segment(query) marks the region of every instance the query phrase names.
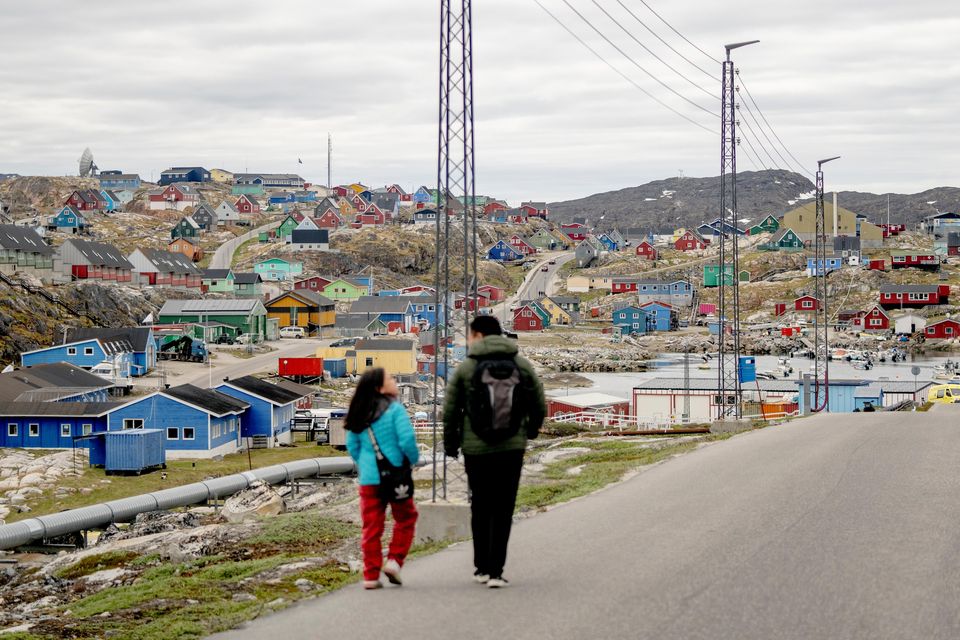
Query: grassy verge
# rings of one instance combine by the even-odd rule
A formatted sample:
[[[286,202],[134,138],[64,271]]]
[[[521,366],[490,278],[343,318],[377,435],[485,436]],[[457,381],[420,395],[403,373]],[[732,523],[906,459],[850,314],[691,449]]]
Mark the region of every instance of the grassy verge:
[[[249,464],[246,453],[227,455],[220,461],[206,459],[169,461],[167,465],[165,480],[158,471],[140,476],[106,476],[103,469],[85,468],[80,476],[65,478],[58,483],[57,489],[66,489],[71,493],[64,497],[56,497],[51,490],[29,502],[31,513],[10,513],[8,522],[136,495],[200,481],[208,477],[216,477],[240,472],[255,468],[308,458],[339,455],[343,454],[328,447],[320,447],[313,443],[302,442],[293,447],[251,450]]]

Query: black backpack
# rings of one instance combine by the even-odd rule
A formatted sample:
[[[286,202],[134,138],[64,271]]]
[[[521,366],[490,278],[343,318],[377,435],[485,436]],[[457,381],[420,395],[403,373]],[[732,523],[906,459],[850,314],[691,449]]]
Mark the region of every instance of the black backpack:
[[[535,438],[544,419],[536,393],[536,385],[531,376],[519,367],[514,358],[495,357],[491,358],[478,358],[472,382],[472,391],[466,405],[472,428],[476,435],[488,444],[499,444],[516,435],[526,419],[526,429],[528,438]]]

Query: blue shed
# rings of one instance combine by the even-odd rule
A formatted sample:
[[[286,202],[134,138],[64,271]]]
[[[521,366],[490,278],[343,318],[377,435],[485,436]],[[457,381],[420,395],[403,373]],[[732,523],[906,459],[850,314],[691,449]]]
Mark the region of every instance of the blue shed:
[[[833,271],[839,270],[843,267],[844,259],[840,256],[829,256],[825,258],[826,269],[826,273]],[[807,270],[809,275],[813,276],[818,275],[823,272],[823,263],[818,265],[816,258],[807,257]]]
[[[130,370],[133,374],[133,356],[131,344],[124,341],[103,341],[93,338],[54,346],[27,352],[21,353],[21,364],[25,367],[30,367],[41,364],[64,362],[83,368],[89,369],[107,360],[119,359],[121,371]]]
[[[215,391],[184,384],[132,400],[111,410],[108,415],[108,431],[151,429],[163,430],[167,455],[174,457],[210,457],[214,455],[231,453],[237,450],[240,444],[240,425],[242,417],[250,407],[249,403]]]
[[[646,311],[636,306],[629,306],[614,311],[612,317],[614,325],[620,327],[622,333],[635,334],[642,334],[647,332],[649,327],[650,317]]]
[[[246,376],[236,379],[227,379],[215,389],[219,392],[238,399],[249,405],[249,410],[244,414],[241,426],[241,435],[245,438],[267,438],[267,446],[272,446],[276,443],[292,443],[291,422],[295,414],[296,406],[306,395],[293,391],[289,388],[279,386],[251,376]]]
[[[7,448],[68,449],[74,447],[76,438],[107,430],[107,412],[120,405],[113,403],[58,402],[5,402],[0,405],[0,419],[4,427],[0,431],[0,447]],[[87,447],[87,441],[79,440],[76,446]]]
[[[516,261],[522,259],[523,255],[508,243],[504,240],[500,240],[487,251],[487,259],[491,261],[504,262]]]
[[[828,411],[832,413],[851,413],[856,407],[856,399],[858,391],[870,384],[868,380],[841,380],[829,380]],[[819,406],[822,401],[822,388],[818,395],[813,379],[809,381],[809,399],[803,391],[803,387],[801,382],[799,397],[799,410],[802,415],[808,411],[808,402],[816,396],[815,405]]]
[[[323,365],[324,371],[330,373],[331,377],[336,378],[341,378],[346,377],[347,373],[346,358],[329,359],[324,358]]]
[[[116,472],[131,472],[139,474],[146,470],[164,467],[166,462],[164,432],[158,429],[131,429],[103,433],[90,440],[90,451],[89,462],[90,466],[102,466],[108,474]]]

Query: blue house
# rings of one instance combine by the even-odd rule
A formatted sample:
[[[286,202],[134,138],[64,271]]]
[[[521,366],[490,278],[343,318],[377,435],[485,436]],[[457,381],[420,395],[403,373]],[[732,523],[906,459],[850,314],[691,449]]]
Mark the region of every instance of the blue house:
[[[826,268],[826,273],[831,273],[829,272],[839,270],[843,267],[844,261],[843,256],[827,256],[825,260]],[[823,273],[824,267],[823,263],[818,263],[815,258],[807,257],[807,271],[808,275],[813,276],[819,275]]]
[[[54,215],[51,221],[51,226],[59,230],[76,233],[81,232],[85,229],[87,225],[83,213],[73,205],[65,205],[58,211]]]
[[[433,197],[430,190],[426,186],[422,186],[416,190],[412,196],[413,202],[418,203],[428,203],[432,201]]]
[[[521,253],[504,240],[500,240],[487,251],[487,258],[489,261],[508,262],[519,260],[523,258],[523,254]]]
[[[878,391],[867,389],[871,382],[866,380],[836,380],[830,379],[828,386],[828,406],[826,410],[832,413],[847,413],[852,412],[858,407],[857,400],[858,393],[865,398],[876,398]],[[803,383],[799,381],[799,410],[801,414],[807,413],[811,404],[822,404],[823,389],[818,393],[813,381],[810,380],[808,393],[804,393]],[[882,391],[879,391],[880,395],[879,399],[882,401]],[[874,405],[878,407],[882,405]]]
[[[417,318],[426,322],[431,328],[438,324],[437,319],[444,317],[444,305],[442,301],[438,307],[435,303],[434,294],[424,294],[416,296],[402,296],[409,298],[411,302],[411,311]]]
[[[648,330],[649,316],[647,312],[640,308],[635,306],[629,306],[614,311],[612,315],[614,325],[620,327],[622,333],[629,334],[645,334]]]
[[[124,342],[129,345],[132,355],[132,362],[131,375],[137,377],[145,375],[155,369],[157,363],[156,342],[152,327],[109,328],[74,328],[68,329],[66,337],[68,342],[92,339],[96,339],[103,343],[119,343]]]
[[[186,384],[155,392],[147,396],[134,399],[111,409],[107,413],[107,430],[114,431],[125,429],[162,429],[165,435],[165,447],[168,458],[211,457],[235,452],[241,445],[241,426],[242,418],[250,407],[249,403],[214,390],[204,389]]]
[[[74,438],[89,435],[107,430],[107,413],[119,405],[115,403],[61,402],[2,402],[0,406],[0,448],[70,449],[76,446],[88,446],[82,440],[75,443]]]
[[[133,359],[132,346],[127,341],[102,341],[96,338],[92,338],[21,353],[21,364],[25,367],[30,367],[42,364],[62,363],[68,363],[84,369],[89,369],[105,361],[117,361],[120,366],[120,371],[133,373]]]
[[[113,384],[103,378],[99,377],[69,363],[60,362],[48,364],[39,364],[27,369],[18,369],[0,374],[0,403],[11,402],[32,402],[37,404],[51,402],[103,403],[108,401]]]
[[[104,210],[107,212],[112,212],[117,211],[121,208],[123,203],[120,197],[110,189],[101,189],[99,193],[107,204]]]
[[[272,447],[278,444],[292,444],[293,437],[291,426],[297,404],[313,391],[307,387],[297,387],[293,385],[279,386],[251,376],[245,376],[237,379],[227,379],[215,389],[220,393],[236,398],[249,406],[241,422],[241,437],[251,439],[251,444]]]
[[[286,203],[292,203],[296,202],[296,198],[294,194],[290,192],[282,192],[270,196],[269,200],[269,204],[274,205],[278,205]]]
[[[299,191],[294,194],[296,203],[313,203],[317,201],[317,193],[313,191]]]
[[[650,302],[640,306],[648,315],[648,330],[653,331],[667,331],[676,330],[679,325],[679,317],[677,311],[669,305],[661,302]]]
[[[135,190],[140,188],[141,184],[141,177],[137,174],[125,174],[119,171],[102,171],[99,175],[101,189],[118,190]]]
[[[607,251],[613,252],[615,251],[619,251],[620,247],[618,243],[606,234],[601,234],[598,239]]]
[[[207,182],[211,181],[211,177],[210,172],[202,167],[173,167],[162,172],[158,184],[164,186],[179,182]]]
[[[733,234],[742,236],[747,233],[726,221],[722,220],[719,217],[710,222],[702,224],[696,229],[699,234],[706,238],[718,237],[722,234],[726,235]]]

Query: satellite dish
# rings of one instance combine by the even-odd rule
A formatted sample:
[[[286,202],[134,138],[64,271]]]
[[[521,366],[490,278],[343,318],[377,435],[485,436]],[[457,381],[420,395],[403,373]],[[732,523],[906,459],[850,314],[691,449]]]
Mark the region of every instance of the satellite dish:
[[[95,176],[98,169],[94,161],[93,155],[90,149],[86,147],[79,161],[79,171],[80,177],[88,177]]]

